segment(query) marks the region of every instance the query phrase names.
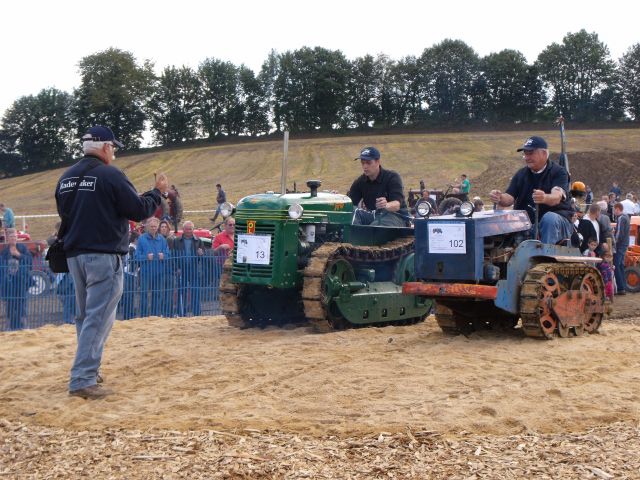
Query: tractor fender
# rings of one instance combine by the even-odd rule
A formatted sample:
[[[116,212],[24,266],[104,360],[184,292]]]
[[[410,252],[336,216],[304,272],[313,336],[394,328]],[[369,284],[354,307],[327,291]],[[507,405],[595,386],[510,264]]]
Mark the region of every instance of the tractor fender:
[[[497,295],[495,301],[497,307],[514,314],[519,314],[520,290],[528,271],[536,265],[543,262],[563,262],[590,261],[587,257],[582,256],[578,248],[556,245],[544,244],[537,240],[526,240],[519,244],[507,265],[507,274],[506,279],[499,280],[497,284]],[[601,259],[590,260],[596,262]]]

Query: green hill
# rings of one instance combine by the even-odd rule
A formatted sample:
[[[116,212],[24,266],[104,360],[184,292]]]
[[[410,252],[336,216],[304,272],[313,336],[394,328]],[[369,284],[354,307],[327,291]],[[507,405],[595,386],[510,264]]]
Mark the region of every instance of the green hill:
[[[472,194],[486,197],[489,188],[504,188],[512,174],[523,164],[515,150],[526,138],[527,132],[501,132],[429,133],[372,135],[297,139],[292,135],[289,145],[287,185],[291,188],[295,180],[299,189],[305,188],[306,179],[322,179],[322,188],[346,192],[353,180],[361,171],[359,162],[353,161],[361,148],[367,145],[374,145],[381,150],[383,166],[400,172],[407,187],[417,188],[421,178],[429,188],[442,188],[461,173],[468,173],[472,183]],[[153,173],[163,171],[180,190],[185,210],[212,210],[215,206],[215,183],[221,183],[232,202],[248,194],[270,190],[279,191],[283,141],[275,140],[198,147],[132,155],[116,160],[115,165],[123,170],[139,190],[148,189],[153,183]],[[640,129],[574,130],[568,132],[568,150],[572,177],[591,185],[597,195],[605,193],[613,180],[618,180],[624,190],[640,191]],[[62,173],[61,169],[19,177],[0,180],[1,201],[13,208],[16,215],[33,215],[55,213],[53,194],[55,183]],[[44,238],[52,229],[55,218],[32,218],[27,221],[33,238]],[[539,131],[549,142],[553,158],[557,158],[561,146],[557,130]],[[210,212],[186,215],[200,226],[208,227]]]

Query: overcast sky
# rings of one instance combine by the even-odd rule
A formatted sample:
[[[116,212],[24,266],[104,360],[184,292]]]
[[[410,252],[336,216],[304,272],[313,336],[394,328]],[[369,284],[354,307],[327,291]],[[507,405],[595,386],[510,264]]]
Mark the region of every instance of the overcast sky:
[[[367,54],[385,53],[396,60],[408,55],[420,55],[424,49],[447,38],[464,40],[481,56],[507,48],[518,49],[531,63],[550,42],[561,42],[564,35],[584,28],[589,32],[596,32],[610,50],[612,58],[617,59],[632,45],[640,42],[640,2],[636,0],[582,1],[540,0],[532,2],[487,0],[481,1],[371,0],[367,1],[331,0],[310,1],[268,0],[177,1],[113,0],[103,2],[59,0],[9,0],[0,6],[0,58],[1,64],[0,115],[20,96],[38,93],[43,88],[54,87],[71,93],[79,83],[77,64],[85,56],[113,47],[131,52],[140,63],[145,59],[154,61],[157,73],[169,65],[197,67],[204,59],[211,57],[246,65],[257,72],[271,49],[282,52],[308,46],[340,50],[350,59]]]

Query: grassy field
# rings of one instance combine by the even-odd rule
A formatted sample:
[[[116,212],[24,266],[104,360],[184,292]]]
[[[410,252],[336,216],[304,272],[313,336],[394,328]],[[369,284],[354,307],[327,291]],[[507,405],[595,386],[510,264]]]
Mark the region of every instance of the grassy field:
[[[346,192],[353,180],[361,171],[359,162],[353,161],[361,148],[373,144],[381,150],[383,167],[396,170],[402,175],[406,188],[416,188],[422,178],[429,188],[443,188],[461,173],[467,173],[472,183],[472,194],[486,197],[489,188],[504,188],[512,175],[521,165],[520,156],[515,151],[528,135],[522,132],[469,132],[465,133],[427,133],[298,139],[291,137],[289,145],[287,185],[292,188],[294,180],[300,190],[308,179],[320,179],[323,183],[322,188]],[[170,150],[129,156],[116,160],[115,165],[123,170],[140,191],[152,187],[154,172],[164,171],[181,192],[185,210],[212,210],[215,206],[215,184],[221,182],[231,202],[249,194],[280,189],[280,177],[283,146],[281,140],[264,142],[252,142]],[[568,149],[573,178],[582,180],[593,187],[596,195],[607,189],[613,179],[618,179],[625,190],[640,188],[637,172],[640,167],[640,129],[614,129],[610,130],[576,130],[568,132]],[[62,173],[60,169],[20,177],[0,180],[0,201],[13,208],[16,215],[55,214],[53,194],[56,182]],[[33,238],[45,238],[55,222],[54,218],[32,218],[27,221]],[[554,131],[536,132],[547,138],[554,159],[560,150],[559,133]],[[208,227],[210,213],[188,215],[198,225]]]

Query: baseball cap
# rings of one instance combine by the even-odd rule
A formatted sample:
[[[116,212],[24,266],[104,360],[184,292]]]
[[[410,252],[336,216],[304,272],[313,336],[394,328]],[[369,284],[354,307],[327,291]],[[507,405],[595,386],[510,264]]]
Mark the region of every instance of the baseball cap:
[[[90,127],[82,137],[82,141],[100,141],[104,142],[109,141],[113,142],[118,148],[123,148],[124,146],[120,141],[116,139],[111,129],[110,128],[98,125],[96,126]]]
[[[363,149],[362,149],[358,157],[355,158],[355,160],[379,160],[380,158],[380,154],[379,150],[374,147],[370,146]]]
[[[524,150],[547,149],[548,148],[547,143],[542,137],[536,136],[530,136],[525,142],[521,148],[517,149],[517,152],[520,152]]]

